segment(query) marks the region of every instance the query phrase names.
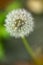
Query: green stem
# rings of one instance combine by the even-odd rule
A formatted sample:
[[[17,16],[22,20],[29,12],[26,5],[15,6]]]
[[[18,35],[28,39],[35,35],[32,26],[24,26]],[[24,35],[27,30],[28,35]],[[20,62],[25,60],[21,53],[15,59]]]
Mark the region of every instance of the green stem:
[[[34,53],[32,49],[27,41],[25,37],[22,37],[22,41],[24,42],[24,45],[28,53],[33,57],[35,57]]]
[[[35,54],[31,47],[27,41],[25,37],[21,37],[24,45],[28,53],[29,55],[30,53],[30,55],[35,62],[37,65],[38,63],[38,62]]]

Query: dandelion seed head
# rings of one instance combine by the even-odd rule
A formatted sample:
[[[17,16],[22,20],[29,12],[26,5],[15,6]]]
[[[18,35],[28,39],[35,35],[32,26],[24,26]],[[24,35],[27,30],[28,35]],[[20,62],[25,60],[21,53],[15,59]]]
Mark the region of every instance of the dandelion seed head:
[[[29,12],[24,9],[17,9],[12,11],[6,16],[5,23],[6,30],[8,31],[9,34],[10,32],[10,35],[16,38],[23,37],[24,36],[28,36],[30,32],[32,32],[34,28],[34,22],[32,16]]]

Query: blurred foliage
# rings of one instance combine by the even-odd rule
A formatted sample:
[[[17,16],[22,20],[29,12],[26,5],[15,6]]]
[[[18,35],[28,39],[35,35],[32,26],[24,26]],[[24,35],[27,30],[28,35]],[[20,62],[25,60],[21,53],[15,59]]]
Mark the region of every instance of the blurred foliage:
[[[5,19],[6,13],[7,12],[0,12],[0,25],[3,25]]]
[[[9,12],[15,9],[23,8],[23,6],[21,2],[17,1],[10,3],[6,8],[6,12]]]
[[[5,21],[4,21],[7,13],[5,12],[0,12],[0,38],[7,38],[9,34],[8,33],[6,30],[6,28],[4,26]]]
[[[2,60],[5,56],[5,51],[2,43],[0,41],[0,60]]]
[[[0,26],[0,38],[7,38],[9,35],[9,33],[7,32],[5,27],[4,26]]]

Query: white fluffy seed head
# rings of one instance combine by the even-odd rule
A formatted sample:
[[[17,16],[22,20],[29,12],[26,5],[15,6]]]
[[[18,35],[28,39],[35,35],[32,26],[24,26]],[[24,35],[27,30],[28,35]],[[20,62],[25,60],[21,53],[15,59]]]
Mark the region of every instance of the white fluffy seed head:
[[[34,25],[33,19],[31,14],[24,9],[17,9],[12,11],[6,16],[5,23],[6,30],[10,33],[11,37],[12,36],[16,38],[17,38],[29,35],[29,33],[33,31],[34,27],[33,29]]]

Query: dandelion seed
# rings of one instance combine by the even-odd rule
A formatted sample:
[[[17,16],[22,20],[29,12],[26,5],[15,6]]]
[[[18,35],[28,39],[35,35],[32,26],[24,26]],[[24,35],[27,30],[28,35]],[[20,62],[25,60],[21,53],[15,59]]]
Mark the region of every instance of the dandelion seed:
[[[34,24],[33,19],[31,14],[24,9],[17,9],[12,11],[6,16],[5,23],[6,30],[10,33],[10,35],[16,38],[23,37],[24,36],[28,36],[30,32],[32,32],[34,28]]]

